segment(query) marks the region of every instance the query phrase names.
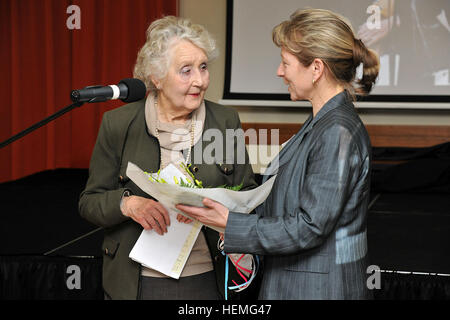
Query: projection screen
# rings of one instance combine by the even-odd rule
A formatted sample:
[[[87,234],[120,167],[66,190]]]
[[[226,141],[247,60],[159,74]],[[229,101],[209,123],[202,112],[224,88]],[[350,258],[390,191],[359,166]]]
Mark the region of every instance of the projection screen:
[[[358,106],[378,108],[413,108],[450,109],[450,0],[383,0],[377,1],[357,0],[227,0],[227,43],[225,85],[222,103],[248,105],[303,105],[290,102],[288,91],[282,80],[275,75],[280,61],[280,49],[273,44],[271,35],[273,27],[290,16],[296,9],[305,7],[330,9],[348,18],[357,38],[361,38],[365,44],[379,54],[381,67],[378,79],[374,89],[369,97],[359,99],[364,102]]]

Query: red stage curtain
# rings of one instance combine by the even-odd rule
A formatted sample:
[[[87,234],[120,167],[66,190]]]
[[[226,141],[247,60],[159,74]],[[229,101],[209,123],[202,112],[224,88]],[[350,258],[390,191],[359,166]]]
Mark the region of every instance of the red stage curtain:
[[[145,32],[150,22],[165,15],[177,15],[177,0],[80,0],[76,1],[60,0],[0,0],[0,91],[2,100],[0,108],[0,141],[3,141],[72,103],[70,99],[70,90],[96,84],[106,85],[118,83],[121,79],[132,77],[132,72],[138,51],[145,41]],[[87,104],[68,113],[7,146],[0,150],[0,182],[12,180],[41,171],[58,168],[87,168],[95,141],[102,115],[106,111],[122,105],[121,101]],[[76,11],[67,12],[70,5],[76,5],[80,10],[80,29],[71,29],[67,26],[73,26]]]

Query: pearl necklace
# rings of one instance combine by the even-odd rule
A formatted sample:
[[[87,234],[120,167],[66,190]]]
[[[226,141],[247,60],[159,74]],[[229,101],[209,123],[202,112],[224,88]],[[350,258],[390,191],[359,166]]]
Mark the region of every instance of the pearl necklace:
[[[195,128],[195,124],[193,120],[191,120],[191,128],[190,132],[191,138],[190,145],[187,156],[185,160],[185,164],[187,165],[190,161],[191,154],[191,150],[194,144]],[[155,128],[155,135],[158,140],[161,147],[159,132],[158,128],[159,124],[159,120],[157,117],[157,122]],[[163,158],[161,153],[160,160],[161,160],[160,167],[162,169],[166,166],[163,162]],[[157,98],[155,97],[154,103],[156,111],[157,111],[158,104],[157,102]],[[158,112],[155,113],[158,114]]]

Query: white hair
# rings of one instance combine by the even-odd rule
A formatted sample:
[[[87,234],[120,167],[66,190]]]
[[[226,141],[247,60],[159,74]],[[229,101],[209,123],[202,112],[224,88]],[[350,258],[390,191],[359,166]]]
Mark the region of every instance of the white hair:
[[[206,29],[202,26],[191,22],[190,20],[173,16],[167,16],[151,23],[146,32],[146,42],[139,51],[134,69],[134,77],[143,81],[147,87],[147,91],[153,92],[157,90],[150,77],[157,79],[164,79],[167,74],[169,68],[171,55],[170,51],[173,45],[183,40],[189,41],[204,51],[210,62],[218,56],[218,52],[215,41]]]

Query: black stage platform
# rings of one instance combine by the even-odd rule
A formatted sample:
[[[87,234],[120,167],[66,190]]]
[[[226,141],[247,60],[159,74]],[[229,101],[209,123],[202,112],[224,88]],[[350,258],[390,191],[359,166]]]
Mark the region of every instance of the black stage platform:
[[[381,269],[381,289],[374,289],[375,299],[450,299],[450,143],[429,148],[416,149],[396,148],[375,148],[372,178],[372,200],[368,222],[368,244],[371,263]],[[78,197],[85,184],[88,173],[87,169],[61,169],[39,173],[19,180],[0,184],[0,196],[2,207],[0,219],[0,300],[23,299],[103,299],[101,284],[101,254],[102,230],[80,218],[77,209]],[[75,272],[72,266],[77,266],[81,277],[78,284],[73,281]],[[399,164],[386,164],[386,161],[407,161]]]

